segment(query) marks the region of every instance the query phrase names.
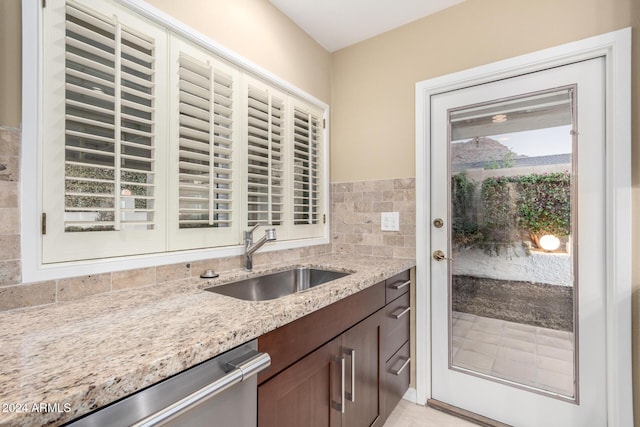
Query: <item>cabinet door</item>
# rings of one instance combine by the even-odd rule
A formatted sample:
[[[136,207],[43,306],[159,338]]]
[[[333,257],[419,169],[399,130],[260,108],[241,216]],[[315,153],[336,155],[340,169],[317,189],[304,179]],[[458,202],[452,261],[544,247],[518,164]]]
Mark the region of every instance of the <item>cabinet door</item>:
[[[342,341],[342,352],[346,359],[346,408],[342,424],[346,427],[365,427],[382,425],[382,402],[379,384],[384,366],[380,356],[381,316],[374,314],[343,334]]]
[[[340,348],[340,338],[338,337],[305,357],[258,387],[258,426],[263,427],[335,427],[341,425],[341,373]]]

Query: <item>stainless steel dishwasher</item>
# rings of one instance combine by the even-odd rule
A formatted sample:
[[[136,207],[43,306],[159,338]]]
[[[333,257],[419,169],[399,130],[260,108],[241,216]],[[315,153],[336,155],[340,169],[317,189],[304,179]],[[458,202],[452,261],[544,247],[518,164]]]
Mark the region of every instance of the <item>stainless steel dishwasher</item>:
[[[257,423],[257,374],[271,365],[269,354],[257,352],[257,341],[253,340],[214,358],[112,404],[71,422],[69,426],[137,426],[170,426],[255,427]]]

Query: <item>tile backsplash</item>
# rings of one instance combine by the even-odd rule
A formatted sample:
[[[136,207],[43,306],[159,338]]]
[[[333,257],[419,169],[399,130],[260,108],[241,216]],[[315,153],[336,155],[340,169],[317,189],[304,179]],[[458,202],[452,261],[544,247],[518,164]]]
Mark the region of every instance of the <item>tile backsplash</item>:
[[[0,311],[54,303],[78,299],[91,295],[197,277],[206,269],[224,271],[242,268],[242,256],[236,256],[130,270],[22,284],[20,252],[19,169],[21,136],[20,129],[0,127]],[[333,252],[347,254],[403,258],[415,258],[415,178],[336,183],[331,185],[331,244],[279,251],[255,253],[253,265],[257,266],[280,262],[296,262]],[[380,231],[380,212],[399,212],[400,219],[399,232]]]
[[[331,187],[332,204],[331,209],[331,235],[334,253],[401,258],[415,258],[416,232],[415,178],[397,179],[333,183]],[[381,231],[381,216],[382,212],[399,212],[399,231]]]

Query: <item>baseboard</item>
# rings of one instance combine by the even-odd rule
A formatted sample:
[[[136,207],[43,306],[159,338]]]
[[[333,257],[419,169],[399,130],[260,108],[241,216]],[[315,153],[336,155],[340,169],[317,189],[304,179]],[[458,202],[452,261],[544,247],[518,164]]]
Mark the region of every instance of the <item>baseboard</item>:
[[[406,400],[411,402],[415,404],[417,404],[417,392],[415,388],[409,388],[403,396],[403,400]]]
[[[500,422],[477,414],[433,399],[427,399],[427,406],[469,421],[484,427],[510,427],[512,426]]]

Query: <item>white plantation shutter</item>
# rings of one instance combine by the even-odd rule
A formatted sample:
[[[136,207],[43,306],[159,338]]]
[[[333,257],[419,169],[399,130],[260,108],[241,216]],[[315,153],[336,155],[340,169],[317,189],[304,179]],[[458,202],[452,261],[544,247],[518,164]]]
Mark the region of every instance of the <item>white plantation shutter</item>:
[[[183,55],[180,58],[180,96],[179,119],[180,124],[179,147],[180,152],[179,175],[180,188],[179,205],[179,228],[212,227],[231,227],[232,178],[233,126],[233,77]]]
[[[171,212],[171,249],[205,247],[226,244],[237,243],[237,226],[240,173],[234,170],[238,142],[241,137],[238,118],[240,108],[238,83],[239,72],[216,59],[209,53],[191,45],[176,37],[171,37],[172,56],[171,63],[174,68],[170,75],[177,83],[171,97],[177,117],[175,128],[171,131],[172,139],[172,150],[176,153],[173,158],[177,164],[177,175],[171,177],[173,191],[171,198],[178,201],[169,208],[178,212]],[[204,227],[212,230],[201,232]]]
[[[192,249],[241,245],[241,230],[256,224],[270,224],[278,228],[278,241],[325,236],[323,217],[326,186],[323,110],[254,77],[200,45],[195,44],[113,0],[49,0],[43,10],[42,113],[42,262],[48,264]]]
[[[249,83],[247,94],[248,107],[247,112],[248,125],[247,132],[247,164],[248,168],[247,179],[247,225],[252,226],[259,223],[277,226],[283,224],[284,211],[285,157],[285,96],[279,93],[260,86],[256,83]]]
[[[155,102],[153,41],[118,23],[108,21],[70,4],[66,8],[65,74],[66,78],[65,151],[65,232],[88,231],[122,230],[130,228],[154,229],[154,135],[153,130]]]
[[[319,113],[310,113],[299,107],[295,107],[293,121],[293,225],[312,225],[319,224],[321,219],[320,207],[321,203],[320,161],[321,157],[322,123]]]
[[[110,254],[138,253],[141,249],[156,251],[164,249],[157,241],[163,231],[158,229],[163,215],[158,215],[157,124],[158,118],[158,42],[165,50],[162,32],[130,14],[117,14],[108,2],[96,0],[88,7],[76,2],[55,1],[46,8],[46,20],[60,24],[49,29],[51,48],[45,51],[46,75],[64,75],[64,82],[49,85],[53,90],[45,92],[48,129],[45,133],[45,179],[51,179],[52,194],[44,194],[43,206],[47,216],[47,232],[43,259],[51,261],[98,258]],[[46,249],[55,236],[58,243],[71,242],[68,248]],[[50,159],[59,159],[56,149],[61,146],[64,157],[56,164],[49,164],[47,153],[53,153]],[[57,191],[58,182],[64,187]]]

